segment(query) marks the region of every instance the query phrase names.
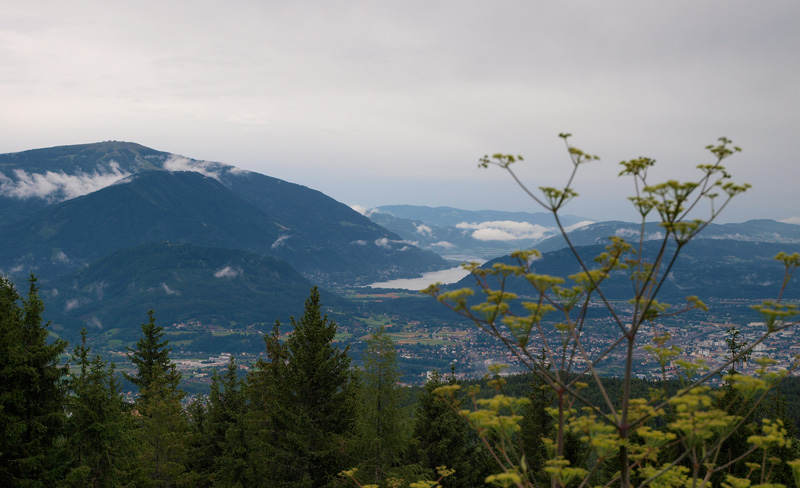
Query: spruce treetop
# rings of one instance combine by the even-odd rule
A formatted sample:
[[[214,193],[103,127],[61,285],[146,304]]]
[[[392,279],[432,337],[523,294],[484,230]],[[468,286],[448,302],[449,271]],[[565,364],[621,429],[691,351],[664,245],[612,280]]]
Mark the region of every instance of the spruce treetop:
[[[155,325],[155,313],[151,309],[148,313],[148,322],[141,325],[142,336],[137,343],[135,349],[127,348],[131,361],[137,368],[137,376],[124,373],[124,377],[139,388],[140,400],[146,401],[153,392],[153,387],[157,385],[159,390],[164,389],[160,394],[176,394],[181,376],[168,356],[172,349],[168,347],[169,341],[163,338],[164,334],[163,327]]]

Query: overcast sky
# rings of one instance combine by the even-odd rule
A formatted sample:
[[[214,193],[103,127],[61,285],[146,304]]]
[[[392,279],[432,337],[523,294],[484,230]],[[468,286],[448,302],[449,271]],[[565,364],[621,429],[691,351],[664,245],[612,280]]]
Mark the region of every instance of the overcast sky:
[[[563,184],[570,168],[558,132],[572,132],[574,144],[603,158],[579,175],[575,186],[581,196],[565,212],[593,219],[634,219],[625,197],[632,192],[631,182],[618,180],[618,161],[644,155],[658,159],[657,179],[693,177],[695,164],[711,161],[703,148],[724,134],[745,150],[727,165],[735,179],[755,186],[730,207],[723,221],[800,217],[797,142],[800,124],[800,2],[792,1],[469,1],[157,1],[56,1],[6,2],[0,12],[0,153],[105,140],[124,140],[197,159],[219,161],[312,187],[348,204],[369,207],[392,204],[445,205],[462,208],[538,211],[501,171],[478,170],[477,159],[486,153],[505,152],[525,155],[519,174],[532,187]]]

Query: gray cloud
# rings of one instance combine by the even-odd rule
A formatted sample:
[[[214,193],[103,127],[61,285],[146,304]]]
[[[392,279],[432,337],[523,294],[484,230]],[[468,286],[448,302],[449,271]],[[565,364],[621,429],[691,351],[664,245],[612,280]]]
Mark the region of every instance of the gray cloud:
[[[604,158],[581,170],[574,184],[581,195],[565,210],[594,219],[636,218],[624,197],[633,193],[629,180],[617,179],[615,162],[643,155],[658,158],[662,166],[652,174],[655,179],[684,179],[705,157],[702,147],[725,134],[746,150],[729,165],[732,175],[755,186],[724,213],[725,219],[790,218],[800,202],[789,175],[795,170],[793,149],[786,144],[800,129],[798,116],[800,65],[792,61],[800,48],[800,3],[732,0],[724,4],[679,0],[668,2],[480,2],[476,1],[328,2],[309,9],[301,3],[243,2],[233,10],[220,3],[157,2],[149,0],[128,4],[109,2],[68,3],[46,0],[4,4],[0,79],[5,109],[0,118],[0,153],[94,140],[109,132],[164,150],[227,162],[318,189],[340,201],[358,201],[366,206],[405,203],[478,209],[477,205],[509,210],[530,209],[530,200],[498,171],[477,171],[475,161],[484,154],[499,151],[526,155],[519,176],[533,187],[563,184],[570,167],[556,134],[564,130],[576,134],[575,144]],[[104,21],[109,18],[128,18],[124,26]],[[148,36],[140,36],[140,25],[149,25]],[[137,77],[129,74],[132,61],[137,67]]]

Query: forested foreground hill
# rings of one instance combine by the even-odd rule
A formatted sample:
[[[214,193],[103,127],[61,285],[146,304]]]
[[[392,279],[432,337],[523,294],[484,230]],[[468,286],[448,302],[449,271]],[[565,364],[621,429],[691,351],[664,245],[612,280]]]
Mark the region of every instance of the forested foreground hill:
[[[4,339],[0,345],[0,372],[5,382],[0,401],[0,440],[0,483],[4,486],[240,486],[264,487],[341,486],[340,471],[358,466],[365,481],[399,475],[409,481],[436,477],[436,467],[447,463],[457,468],[456,486],[480,486],[492,469],[488,458],[457,414],[430,394],[440,380],[432,382],[416,406],[404,407],[394,347],[385,332],[379,331],[369,340],[362,369],[353,369],[348,352],[332,345],[338,327],[321,312],[320,296],[316,288],[288,326],[294,332],[284,342],[280,326],[266,337],[265,354],[243,378],[234,359],[221,374],[215,373],[206,396],[187,405],[184,392],[179,387],[181,375],[170,357],[171,348],[153,314],[142,326],[139,340],[130,351],[131,373],[124,377],[138,388],[138,397],[131,403],[124,402],[115,369],[89,349],[86,332],[76,345],[49,340],[47,326],[41,319],[43,307],[34,281],[23,298],[7,279],[0,280],[0,326]],[[63,367],[61,357],[68,349],[71,353],[70,363]]]
[[[136,326],[146,311],[144,307],[155,310],[171,324],[194,322],[214,326],[244,330],[255,324],[268,327],[277,320],[287,322],[290,316],[300,310],[313,284],[283,261],[258,254],[233,249],[200,247],[188,244],[162,242],[129,248],[99,259],[90,265],[51,282],[42,291],[48,302],[47,318],[63,326],[65,331],[79,331],[83,324],[89,324],[93,330],[103,331],[118,330],[113,338],[129,342],[134,341],[139,332]],[[326,304],[343,313],[352,311],[352,304],[336,295],[323,290],[322,295]]]

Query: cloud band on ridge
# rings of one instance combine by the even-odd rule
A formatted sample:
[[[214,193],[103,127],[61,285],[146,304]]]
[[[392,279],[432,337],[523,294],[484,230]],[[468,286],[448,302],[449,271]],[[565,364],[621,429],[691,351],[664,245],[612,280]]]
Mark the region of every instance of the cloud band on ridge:
[[[18,199],[39,198],[51,201],[62,201],[91,193],[111,185],[122,178],[129,177],[131,173],[121,170],[118,163],[112,161],[105,167],[99,166],[93,173],[80,172],[72,175],[61,172],[30,173],[19,168],[13,171],[15,180],[0,172],[0,195]]]

